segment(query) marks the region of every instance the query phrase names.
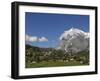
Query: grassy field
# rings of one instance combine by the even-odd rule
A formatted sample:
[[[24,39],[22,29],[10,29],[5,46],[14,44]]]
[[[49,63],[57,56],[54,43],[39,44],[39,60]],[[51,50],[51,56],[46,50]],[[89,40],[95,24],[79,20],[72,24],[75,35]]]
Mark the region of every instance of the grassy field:
[[[70,52],[69,54],[69,52],[67,53],[63,50],[56,50],[52,48],[43,48],[35,47],[27,45],[26,44],[25,62],[25,67],[28,68],[33,68],[48,67],[54,67],[69,66],[76,66],[89,65],[89,51],[85,50],[87,51],[83,51],[76,53],[75,54]]]
[[[54,67],[67,66],[74,66],[85,65],[89,65],[87,64],[81,64],[81,63],[77,61],[78,62],[73,61],[67,62],[62,62],[58,61],[54,62],[55,61],[48,61],[50,62],[42,61],[44,62],[34,63],[29,63],[31,64],[27,63],[26,66],[26,68],[33,68],[46,67]]]

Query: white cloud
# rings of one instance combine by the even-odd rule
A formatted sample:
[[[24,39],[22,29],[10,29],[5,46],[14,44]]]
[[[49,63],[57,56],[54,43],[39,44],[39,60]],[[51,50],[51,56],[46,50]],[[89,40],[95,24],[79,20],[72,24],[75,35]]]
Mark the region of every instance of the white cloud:
[[[31,36],[27,35],[25,37],[25,41],[32,42],[47,42],[49,40],[45,37],[43,37],[39,38],[35,36]]]
[[[39,39],[35,36],[32,36],[26,35],[25,40],[29,42],[37,42],[38,40]]]
[[[38,40],[38,38],[36,37],[30,37],[29,41],[32,42],[37,42]]]
[[[47,42],[49,40],[45,37],[41,37],[40,39],[39,37],[39,42]]]

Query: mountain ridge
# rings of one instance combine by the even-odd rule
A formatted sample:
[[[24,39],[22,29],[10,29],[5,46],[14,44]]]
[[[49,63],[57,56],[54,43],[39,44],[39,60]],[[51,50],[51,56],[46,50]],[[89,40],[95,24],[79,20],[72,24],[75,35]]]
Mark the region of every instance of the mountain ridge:
[[[58,48],[56,49],[61,49],[67,51],[65,52],[70,52],[71,51],[75,53],[76,51],[76,53],[87,49],[88,48],[89,50],[89,33],[87,32],[85,32],[79,29],[75,28],[72,28],[68,30],[63,32],[60,37],[59,40],[60,38],[60,44]]]

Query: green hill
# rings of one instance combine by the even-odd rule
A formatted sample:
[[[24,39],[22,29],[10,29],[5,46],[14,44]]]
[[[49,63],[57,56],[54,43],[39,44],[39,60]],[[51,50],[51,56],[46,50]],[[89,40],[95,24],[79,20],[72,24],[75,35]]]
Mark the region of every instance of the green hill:
[[[26,49],[25,52],[25,64],[26,68],[30,68],[45,67],[51,67],[66,66],[72,66],[85,65],[89,65],[89,51],[86,50],[84,51],[79,52],[74,54],[75,53],[71,54],[73,53],[66,53],[65,51],[61,50],[57,50],[53,48],[42,48],[34,46],[28,45],[26,45],[25,48]]]

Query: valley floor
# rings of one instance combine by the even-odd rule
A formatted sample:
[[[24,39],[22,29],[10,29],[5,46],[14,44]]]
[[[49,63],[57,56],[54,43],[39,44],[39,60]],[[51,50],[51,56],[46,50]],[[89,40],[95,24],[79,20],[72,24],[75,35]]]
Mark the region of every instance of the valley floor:
[[[87,63],[88,64],[84,64],[78,61],[72,61],[68,62],[64,61],[54,61],[56,62],[52,61],[48,61],[50,62],[44,61],[43,62],[35,63],[26,63],[26,68],[34,68],[47,67],[55,67],[68,66],[75,66],[86,65],[90,65]]]

